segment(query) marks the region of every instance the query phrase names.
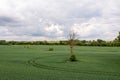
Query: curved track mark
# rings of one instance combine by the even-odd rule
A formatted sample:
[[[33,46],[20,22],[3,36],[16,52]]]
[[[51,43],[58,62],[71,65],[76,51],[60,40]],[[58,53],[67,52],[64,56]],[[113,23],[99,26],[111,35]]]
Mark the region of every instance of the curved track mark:
[[[62,68],[55,67],[51,66],[44,65],[36,62],[37,60],[42,58],[44,57],[36,57],[38,58],[34,58],[30,60],[28,60],[28,64],[29,64],[37,68],[47,69],[50,70],[54,70],[67,72],[78,73],[92,74],[102,75],[109,76],[120,76],[120,73],[112,72],[108,72],[96,71],[92,71],[92,72],[85,70],[87,71],[83,70],[85,71],[81,70],[82,71],[74,70],[70,70]],[[49,57],[51,56],[46,56]]]

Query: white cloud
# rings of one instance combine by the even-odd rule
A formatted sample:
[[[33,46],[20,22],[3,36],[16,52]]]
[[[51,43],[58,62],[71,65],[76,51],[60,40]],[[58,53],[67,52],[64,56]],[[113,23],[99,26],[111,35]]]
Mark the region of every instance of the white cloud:
[[[53,24],[49,26],[44,28],[45,29],[45,33],[46,31],[48,36],[52,35],[61,36],[63,35],[63,31],[61,30],[62,26],[55,24],[57,25]]]
[[[81,39],[92,39],[101,38],[106,40],[110,40],[114,39],[120,30],[120,9],[119,11],[120,4],[120,0],[73,0],[28,0],[30,1],[26,0],[0,0],[0,39],[4,39],[9,40],[13,39],[14,40],[35,40],[42,39],[40,40],[46,39],[50,40],[55,39],[64,39],[64,38],[69,30],[72,29],[73,29],[79,33]],[[9,20],[13,20],[14,21],[9,21]]]
[[[118,31],[120,31],[120,27],[117,26],[113,23],[109,23],[108,20],[103,18],[104,19],[98,18],[93,18],[91,19],[87,22],[80,24],[74,24],[71,29],[78,33],[81,39],[96,39],[100,38],[98,39],[112,40],[118,35]]]
[[[13,35],[8,29],[1,26],[0,27],[0,36],[3,37],[8,36],[12,36]]]

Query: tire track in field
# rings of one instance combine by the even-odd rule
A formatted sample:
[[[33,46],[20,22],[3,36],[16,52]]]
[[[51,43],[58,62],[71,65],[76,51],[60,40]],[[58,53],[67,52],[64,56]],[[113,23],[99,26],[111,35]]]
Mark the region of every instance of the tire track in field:
[[[43,58],[45,57],[37,57],[32,59],[31,59],[27,61],[28,63],[29,64],[37,68],[47,69],[50,70],[54,70],[67,72],[78,73],[92,74],[100,75],[111,76],[115,76],[119,77],[120,75],[120,73],[118,72],[108,72],[96,71],[92,71],[92,72],[85,70],[87,71],[83,70],[79,71],[78,70],[74,70],[70,69],[71,70],[62,68],[51,66],[49,66],[35,62],[38,60]],[[44,56],[47,57],[51,57],[49,56]],[[52,54],[51,56],[53,56]]]

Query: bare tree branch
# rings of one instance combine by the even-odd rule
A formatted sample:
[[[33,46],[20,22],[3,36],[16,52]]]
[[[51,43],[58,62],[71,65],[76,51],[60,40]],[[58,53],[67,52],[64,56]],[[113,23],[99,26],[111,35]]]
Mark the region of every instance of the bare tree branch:
[[[70,47],[70,54],[73,55],[73,48],[75,44],[75,40],[77,39],[77,33],[73,31],[70,31],[67,37],[68,38],[68,42]]]

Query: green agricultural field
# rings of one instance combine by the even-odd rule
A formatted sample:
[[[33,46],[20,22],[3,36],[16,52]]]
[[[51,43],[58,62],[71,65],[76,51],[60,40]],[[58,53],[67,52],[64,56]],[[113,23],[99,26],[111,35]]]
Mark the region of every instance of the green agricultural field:
[[[0,80],[120,80],[120,47],[84,47],[76,46],[74,49],[74,53],[75,53],[78,60],[77,62],[70,62],[66,61],[69,57],[70,56],[69,51],[69,47],[67,46],[49,46],[45,45],[35,46],[34,45],[32,46],[20,45],[22,46],[14,45],[9,45],[5,46],[1,45],[0,48]],[[51,47],[55,50],[51,51],[49,51],[49,47],[50,49]]]

